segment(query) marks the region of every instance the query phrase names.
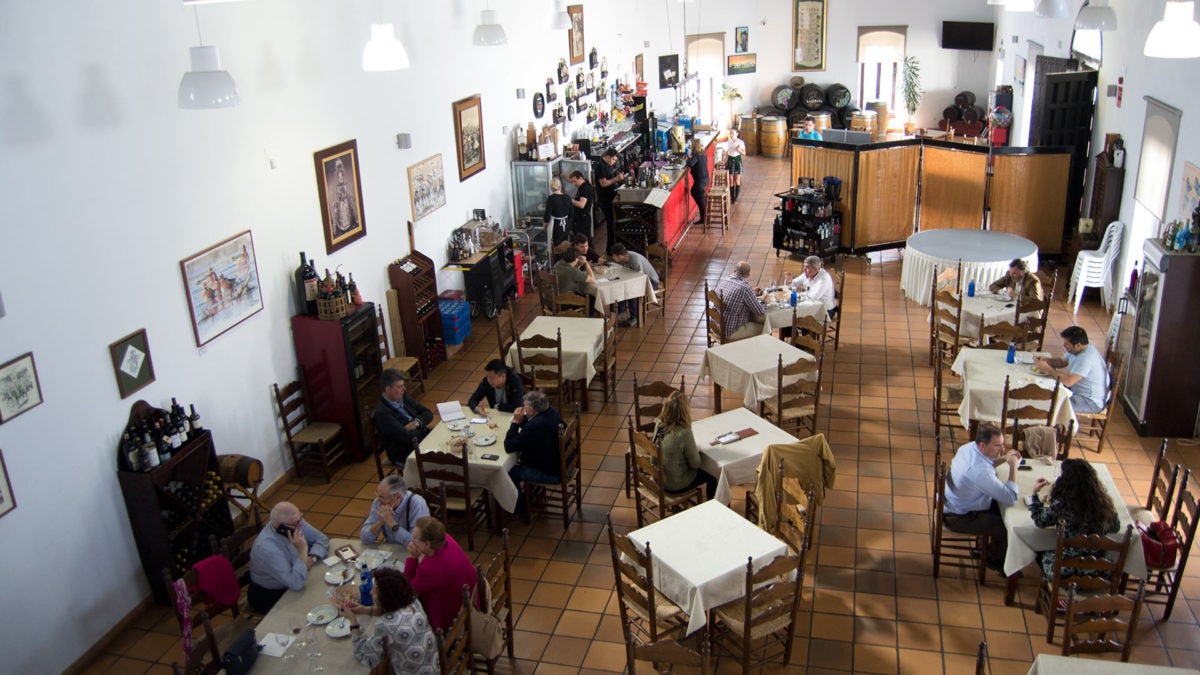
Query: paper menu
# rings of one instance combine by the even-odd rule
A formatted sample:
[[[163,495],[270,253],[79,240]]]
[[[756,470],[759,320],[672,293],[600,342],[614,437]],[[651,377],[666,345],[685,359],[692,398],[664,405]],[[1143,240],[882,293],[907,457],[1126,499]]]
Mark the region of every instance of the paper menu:
[[[440,419],[444,422],[450,422],[465,419],[466,415],[463,411],[460,403],[456,401],[437,403],[437,408]]]

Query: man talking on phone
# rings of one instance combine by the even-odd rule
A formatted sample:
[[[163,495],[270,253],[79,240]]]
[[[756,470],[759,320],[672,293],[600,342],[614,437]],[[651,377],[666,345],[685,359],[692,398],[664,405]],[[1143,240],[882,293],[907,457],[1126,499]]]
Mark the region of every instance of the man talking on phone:
[[[272,508],[269,521],[255,541],[251,550],[250,571],[250,582],[247,592],[247,602],[255,612],[266,614],[287,590],[301,591],[304,587],[308,571],[329,553],[329,538],[304,520],[301,511],[291,502],[279,502]]]

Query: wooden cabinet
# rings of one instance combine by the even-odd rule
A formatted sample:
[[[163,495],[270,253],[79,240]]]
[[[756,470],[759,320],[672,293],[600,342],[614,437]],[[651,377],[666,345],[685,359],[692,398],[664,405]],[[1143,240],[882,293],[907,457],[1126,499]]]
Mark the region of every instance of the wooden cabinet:
[[[494,319],[499,310],[505,307],[509,297],[516,295],[516,284],[512,240],[506,237],[498,244],[465,259],[446,265],[444,269],[463,271],[466,297],[469,302],[469,312],[472,319],[479,317],[481,313],[489,319]]]
[[[397,292],[397,307],[404,340],[405,354],[421,359],[423,370],[427,373],[445,360],[445,348],[441,314],[439,309],[435,267],[432,260],[416,251],[388,266],[388,276],[391,288]]]
[[[175,452],[169,460],[146,472],[120,470],[118,476],[140,559],[156,601],[161,604],[170,604],[162,572],[167,568],[176,579],[196,562],[217,553],[210,548],[210,535],[222,539],[233,533],[233,524],[228,502],[220,486],[219,466],[210,431],[203,430]]]
[[[814,255],[833,260],[839,248],[841,227],[841,211],[834,211],[833,204],[819,191],[807,189],[801,192],[787,192],[775,194],[782,202],[774,208],[778,211],[773,228],[773,244],[777,257],[781,249],[802,256]]]
[[[367,302],[336,322],[298,315],[292,319],[293,337],[298,362],[304,377],[309,413],[314,420],[337,423],[342,426],[348,452],[356,461],[366,457],[373,446],[373,430],[371,415],[380,397],[381,360],[374,303]]]
[[[1125,171],[1112,165],[1104,152],[1096,154],[1089,216],[1095,222],[1092,236],[1083,238],[1083,248],[1097,249],[1105,229],[1111,222],[1119,220]]]

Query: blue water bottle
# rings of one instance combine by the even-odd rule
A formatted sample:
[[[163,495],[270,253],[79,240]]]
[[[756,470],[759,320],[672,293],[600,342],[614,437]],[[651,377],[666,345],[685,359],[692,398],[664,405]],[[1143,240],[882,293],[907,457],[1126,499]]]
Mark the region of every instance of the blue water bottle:
[[[797,290],[793,289],[790,295],[790,306],[795,307],[797,303],[798,295]]]
[[[975,281],[971,280],[968,285],[968,297],[975,297],[975,292],[976,286]]]
[[[373,585],[373,579],[369,569],[365,568],[361,573],[360,596],[360,604],[364,606],[373,606],[373,599],[372,595]]]
[[[1007,350],[1006,362],[1010,364],[1015,363],[1015,355],[1016,351],[1015,347],[1015,343],[1010,343]]]

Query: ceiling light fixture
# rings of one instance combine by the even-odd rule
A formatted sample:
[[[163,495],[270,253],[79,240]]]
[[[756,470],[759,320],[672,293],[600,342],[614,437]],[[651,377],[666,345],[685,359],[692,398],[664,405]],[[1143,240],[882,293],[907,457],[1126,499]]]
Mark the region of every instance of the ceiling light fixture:
[[[1090,0],[1090,2],[1081,8],[1076,19],[1075,30],[1089,30],[1112,31],[1117,30],[1117,16],[1112,7],[1108,5],[1108,0]]]
[[[481,10],[481,19],[480,24],[476,26],[473,36],[473,45],[478,46],[498,46],[507,44],[507,39],[505,31],[498,21],[497,11],[489,9]]]
[[[240,95],[232,76],[226,71],[221,69],[218,47],[203,45],[197,10],[193,7],[200,46],[189,48],[191,70],[183,75],[179,86],[177,99],[178,107],[182,109],[211,109],[233,107],[240,104]]]
[[[1069,9],[1065,0],[1038,0],[1036,5],[1035,12],[1036,16],[1043,18],[1066,18],[1069,14]]]
[[[566,10],[565,0],[556,0],[554,13],[552,15],[550,24],[551,30],[568,30],[571,26],[571,20],[569,15]]]
[[[364,71],[373,72],[395,71],[408,69],[410,65],[409,57],[403,44],[396,38],[393,24],[371,24],[371,38],[364,48],[362,58],[362,67]]]
[[[1180,1],[1169,0],[1165,5],[1163,19],[1154,25],[1147,38],[1144,48],[1144,54],[1149,57],[1162,58],[1193,58],[1200,57],[1200,26],[1194,18],[1194,0]]]
[[[1034,9],[1035,0],[1008,0],[1004,3],[1005,11],[1014,12],[1032,12]]]

